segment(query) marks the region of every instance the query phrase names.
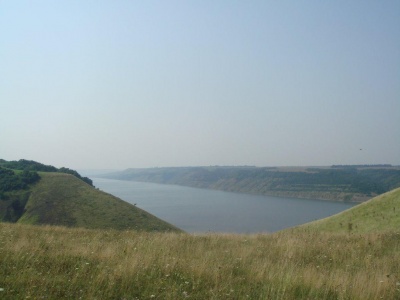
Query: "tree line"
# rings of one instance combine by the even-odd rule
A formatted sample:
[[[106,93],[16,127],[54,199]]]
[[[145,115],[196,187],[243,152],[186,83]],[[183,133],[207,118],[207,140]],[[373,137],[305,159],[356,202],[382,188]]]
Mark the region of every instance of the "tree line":
[[[93,186],[93,183],[91,179],[87,177],[83,177],[76,171],[65,167],[59,168],[50,165],[46,165],[35,161],[29,160],[21,159],[17,161],[6,161],[0,158],[0,167],[16,170],[30,171],[43,172],[57,172],[70,174],[76,177],[90,185]]]

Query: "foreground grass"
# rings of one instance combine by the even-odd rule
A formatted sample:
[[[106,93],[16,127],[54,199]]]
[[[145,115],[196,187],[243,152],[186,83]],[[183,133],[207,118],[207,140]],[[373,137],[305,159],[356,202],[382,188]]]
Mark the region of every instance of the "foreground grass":
[[[66,299],[260,299],[400,299],[400,233],[395,231],[359,235],[344,233],[321,233],[299,229],[268,235],[191,235],[175,233],[144,233],[132,231],[113,231],[34,226],[2,223],[0,227],[0,299]]]

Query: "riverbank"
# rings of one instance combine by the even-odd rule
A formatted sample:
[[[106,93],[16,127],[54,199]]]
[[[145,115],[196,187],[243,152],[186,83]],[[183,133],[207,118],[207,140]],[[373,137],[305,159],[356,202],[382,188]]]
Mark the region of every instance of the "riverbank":
[[[283,197],[350,202],[363,202],[385,192],[400,186],[400,168],[384,165],[376,166],[353,166],[310,167],[206,167],[157,168],[143,169],[128,169],[124,171],[105,174],[99,177],[114,179],[177,185],[257,195]]]

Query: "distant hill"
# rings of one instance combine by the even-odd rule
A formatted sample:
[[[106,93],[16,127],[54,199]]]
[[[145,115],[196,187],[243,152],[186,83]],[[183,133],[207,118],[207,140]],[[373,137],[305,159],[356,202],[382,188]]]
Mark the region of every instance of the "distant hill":
[[[318,167],[253,167],[249,166],[239,167],[191,167],[169,168],[129,169],[100,176],[106,178],[181,185],[186,186],[252,194],[288,197],[361,202],[400,186],[400,167],[395,167],[388,165],[365,165],[349,166]]]
[[[362,233],[366,233],[393,230],[398,231],[400,228],[400,188],[385,193],[359,205],[353,207],[345,211],[330,217],[305,224],[299,227],[303,229],[307,229],[326,232],[339,232]]]

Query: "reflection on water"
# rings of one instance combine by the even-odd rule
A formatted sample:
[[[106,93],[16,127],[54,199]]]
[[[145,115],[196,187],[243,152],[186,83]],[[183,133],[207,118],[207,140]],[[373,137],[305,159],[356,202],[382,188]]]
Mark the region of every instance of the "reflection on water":
[[[97,178],[92,178],[95,186],[104,191],[114,195],[145,210],[158,217],[188,232],[222,232],[249,233],[272,232],[336,214],[355,205],[356,204],[328,201],[272,197],[268,196],[259,196],[226,192],[169,185]]]

